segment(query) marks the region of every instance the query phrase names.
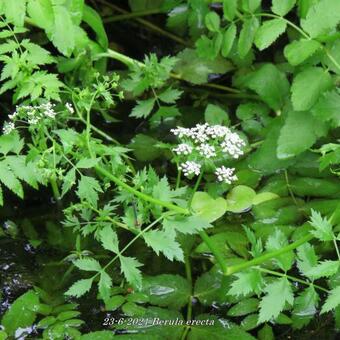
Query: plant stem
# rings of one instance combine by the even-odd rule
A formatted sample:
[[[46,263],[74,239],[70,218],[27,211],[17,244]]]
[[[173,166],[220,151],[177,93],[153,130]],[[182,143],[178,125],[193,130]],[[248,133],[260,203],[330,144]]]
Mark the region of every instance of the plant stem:
[[[53,195],[56,201],[59,201],[61,196],[57,183],[55,176],[55,174],[53,174],[50,178],[50,182],[53,193]]]
[[[96,171],[111,180],[119,186],[123,188],[129,192],[145,201],[147,201],[155,204],[159,206],[162,206],[168,209],[176,212],[181,214],[188,215],[190,214],[189,210],[168,202],[165,202],[157,199],[151,196],[145,194],[135,189],[124,182],[118,178],[102,167],[97,165],[98,166],[95,166]]]
[[[262,272],[267,273],[275,276],[284,277],[292,281],[298,282],[305,285],[310,286],[314,286],[314,287],[327,293],[329,292],[328,290],[318,285],[316,285],[312,282],[310,282],[297,278],[293,276],[287,275],[286,274],[270,270],[263,268],[257,268]]]
[[[190,199],[189,202],[188,206],[189,208],[190,209],[193,197],[197,190],[200,184],[203,177],[203,171],[201,171],[197,180],[193,189],[193,191]]]
[[[336,238],[333,238],[333,241],[334,245],[337,255],[337,256],[340,261],[340,255],[339,248],[338,247]]]
[[[191,269],[190,260],[188,255],[185,255],[185,268],[187,280],[189,284],[190,288],[190,295],[188,299],[187,312],[187,318],[186,316],[187,321],[192,319],[192,297],[193,293],[192,288],[192,276]],[[184,340],[185,340],[190,328],[189,326],[186,326],[184,329],[181,339]]]
[[[154,32],[164,36],[178,43],[191,48],[191,44],[180,37],[170,32],[165,30],[150,22],[142,18],[138,17],[133,17],[132,19],[137,22],[141,24],[145,27],[149,29]],[[105,0],[98,0],[98,1],[107,6],[115,10],[120,13],[127,15],[131,13],[124,9],[120,8],[120,7]]]
[[[249,268],[253,266],[259,265],[272,258],[276,257],[296,248],[314,238],[314,236],[310,234],[308,234],[300,239],[300,240],[294,242],[278,250],[273,251],[265,254],[259,257],[253,259],[249,261],[233,266],[227,268],[226,272],[227,276],[243,270]]]
[[[131,19],[154,14],[158,14],[162,13],[162,10],[159,8],[155,8],[157,9],[147,9],[140,11],[132,12],[119,15],[116,15],[108,17],[103,18],[103,22],[106,23],[116,22],[119,21]]]
[[[174,188],[178,189],[180,185],[181,177],[181,171],[179,168],[177,174],[176,183],[176,187]],[[178,168],[178,166],[176,167]]]

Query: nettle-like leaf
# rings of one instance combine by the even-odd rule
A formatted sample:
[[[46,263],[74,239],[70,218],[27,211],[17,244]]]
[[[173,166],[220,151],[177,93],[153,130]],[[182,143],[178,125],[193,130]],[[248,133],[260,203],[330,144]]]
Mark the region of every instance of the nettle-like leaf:
[[[284,308],[287,303],[292,305],[294,301],[294,297],[291,285],[286,277],[283,277],[267,285],[264,290],[266,292],[266,296],[261,299],[260,306],[260,311],[259,316],[258,323],[262,323],[270,320],[277,317]]]
[[[328,219],[327,218],[323,218],[319,212],[312,210],[312,214],[310,222],[313,228],[310,232],[317,238],[322,241],[331,241],[334,239],[334,235],[332,225]]]
[[[270,46],[272,44],[277,40],[279,36],[285,32],[287,25],[286,21],[282,19],[273,19],[267,21],[263,23],[259,29],[257,31],[255,37],[255,44],[258,48],[259,50],[263,50]]]
[[[305,275],[314,279],[318,279],[322,277],[329,277],[336,274],[338,272],[340,265],[340,261],[336,261],[326,260],[319,263],[315,266],[308,270],[305,274]]]
[[[298,111],[308,110],[315,104],[322,93],[328,90],[332,87],[333,82],[330,74],[323,69],[319,67],[308,67],[296,75],[291,88],[293,108]]]
[[[152,230],[144,233],[143,237],[145,242],[149,246],[155,251],[158,256],[160,252],[171,261],[176,260],[184,262],[184,255],[179,243],[175,240],[176,234],[174,231],[168,228],[164,230]]]
[[[99,232],[100,240],[104,248],[117,254],[119,254],[119,244],[118,237],[115,231],[113,230],[111,225],[107,225]]]
[[[92,258],[80,258],[82,259],[78,259],[72,263],[81,270],[86,271],[100,271],[101,269],[100,263],[96,260]]]
[[[264,285],[264,281],[262,277],[261,272],[256,269],[249,269],[249,270],[234,274],[238,278],[232,282],[231,287],[227,294],[238,296],[242,295],[245,296],[250,293],[257,294],[261,291]]]
[[[132,286],[137,288],[139,290],[142,286],[142,276],[141,272],[138,268],[142,266],[142,265],[139,261],[134,258],[130,257],[126,257],[121,255],[122,256],[119,256],[121,267],[121,271],[124,275],[126,279]]]
[[[165,230],[176,230],[184,234],[196,234],[200,231],[213,226],[205,219],[199,216],[193,215],[194,216],[182,217],[181,216],[175,217],[171,217],[164,219],[163,226]]]
[[[154,106],[156,100],[154,99],[156,98],[152,98],[145,100],[137,101],[137,104],[133,109],[130,115],[131,117],[140,118],[146,118],[151,112]]]
[[[331,290],[323,306],[322,305],[321,313],[325,313],[330,311],[340,305],[340,286],[337,286],[337,287]]]
[[[66,291],[65,295],[67,295],[77,297],[79,298],[80,297],[86,293],[91,289],[93,281],[93,278],[88,278],[90,279],[82,279],[77,281]]]
[[[315,252],[314,248],[310,243],[306,243],[297,248],[297,266],[302,274],[305,275],[311,269],[316,266],[318,261],[318,257]]]
[[[81,200],[85,200],[92,204],[92,205],[96,207],[97,206],[98,198],[98,193],[103,192],[98,181],[95,178],[83,175],[82,175],[78,183],[78,189],[76,193]]]
[[[271,9],[273,12],[274,13],[281,16],[285,16],[294,6],[296,4],[296,0],[272,0],[272,5]]]

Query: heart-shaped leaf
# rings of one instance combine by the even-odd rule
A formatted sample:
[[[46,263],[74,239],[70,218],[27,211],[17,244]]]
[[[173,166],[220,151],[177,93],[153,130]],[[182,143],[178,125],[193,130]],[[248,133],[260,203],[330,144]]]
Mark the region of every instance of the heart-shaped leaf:
[[[251,207],[253,203],[253,199],[255,198],[256,194],[256,192],[251,188],[247,186],[241,185],[235,187],[228,193],[226,202],[227,206],[226,210],[232,212],[236,213],[240,213],[245,211]]]

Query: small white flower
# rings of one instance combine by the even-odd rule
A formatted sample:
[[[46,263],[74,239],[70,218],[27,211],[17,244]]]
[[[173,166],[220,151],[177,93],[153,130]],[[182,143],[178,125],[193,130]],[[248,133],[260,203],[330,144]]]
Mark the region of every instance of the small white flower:
[[[176,129],[172,129],[170,130],[174,135],[180,137],[178,138],[186,137],[190,137],[190,135],[191,129],[188,128],[178,127]]]
[[[232,157],[236,159],[240,157],[243,153],[242,147],[245,146],[245,142],[239,137],[237,133],[234,133],[230,132],[230,133],[226,135],[222,143],[221,144],[222,150],[227,153]]]
[[[70,112],[69,113],[73,114],[74,113],[74,109],[72,105],[73,104],[67,103],[65,105],[66,109]]]
[[[193,149],[191,145],[184,143],[182,143],[177,146],[177,147],[172,150],[179,155],[184,154],[182,155],[187,155],[191,154],[191,153]]]
[[[231,184],[232,182],[237,180],[237,176],[235,175],[234,174],[235,169],[233,168],[227,168],[224,166],[223,166],[216,168],[215,173],[216,177],[217,175],[217,180],[220,182],[224,182],[228,184]]]
[[[208,126],[206,133],[213,138],[221,138],[225,136],[231,132],[230,129],[224,126],[218,125]]]
[[[12,132],[15,128],[15,124],[12,122],[5,122],[3,128],[3,132],[4,134],[8,134]]]
[[[198,152],[199,150],[200,155],[204,157],[210,159],[208,158],[216,157],[216,152],[215,147],[208,144],[201,144],[201,145],[197,147]]]
[[[199,176],[198,175],[200,174],[201,166],[201,165],[193,161],[187,161],[183,163],[182,162],[179,166],[179,169],[182,171],[185,177],[189,177],[193,175]]]

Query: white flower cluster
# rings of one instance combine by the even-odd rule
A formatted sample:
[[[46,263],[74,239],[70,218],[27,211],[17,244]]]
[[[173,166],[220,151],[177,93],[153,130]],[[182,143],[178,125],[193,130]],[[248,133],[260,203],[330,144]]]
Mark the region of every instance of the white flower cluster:
[[[172,150],[178,155],[187,156],[185,161],[179,164],[179,169],[183,171],[184,176],[188,177],[197,176],[200,174],[202,165],[200,164],[207,160],[212,160],[216,157],[222,157],[226,154],[234,159],[238,159],[243,153],[243,147],[245,146],[245,142],[241,139],[237,133],[233,132],[227,127],[219,125],[210,125],[206,123],[204,124],[198,124],[192,128],[177,127],[176,129],[172,129],[171,132],[182,142]],[[230,184],[238,178],[234,173],[236,169],[222,166],[215,169],[215,174],[219,182],[224,182]]]
[[[25,123],[31,126],[35,126],[43,120],[47,118],[52,120],[56,118],[57,113],[55,110],[55,104],[49,102],[38,105],[32,106],[25,105],[17,106],[15,112],[7,117],[11,120],[4,123],[3,130],[3,134],[8,134],[15,129],[15,122],[18,121]],[[74,113],[74,109],[70,103],[66,103],[65,107],[71,114]]]
[[[230,184],[238,179],[236,175],[234,173],[235,169],[233,168],[227,168],[224,166],[223,166],[216,168],[215,173],[215,174],[219,182],[224,182]]]
[[[199,176],[198,175],[200,174],[201,166],[199,163],[192,161],[187,161],[185,162],[180,164],[179,167],[180,170],[183,171],[184,176],[189,177],[193,175]]]

